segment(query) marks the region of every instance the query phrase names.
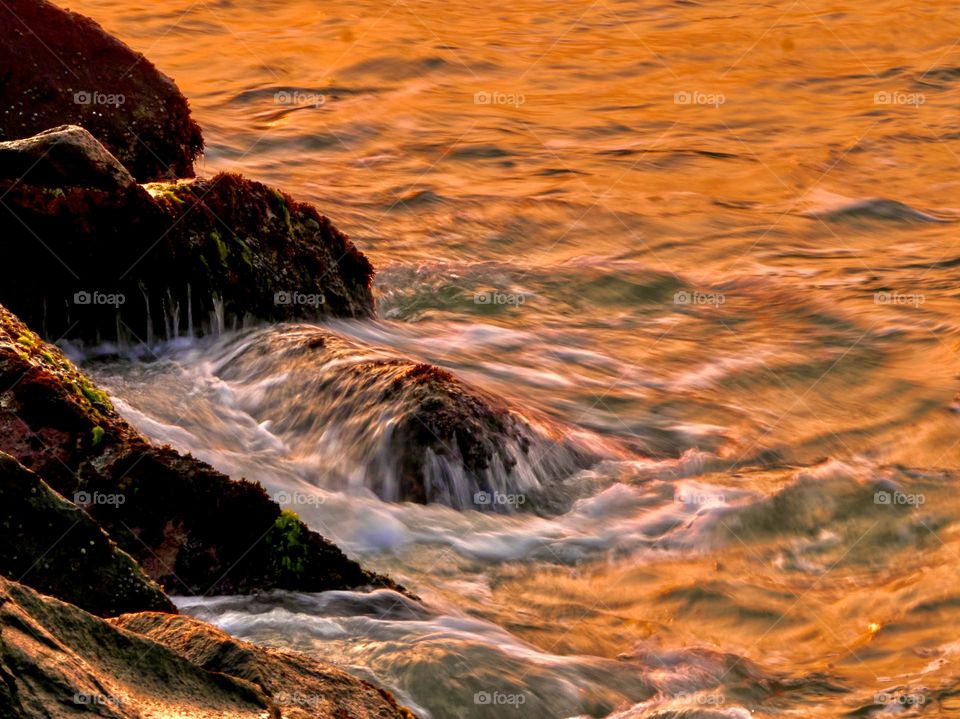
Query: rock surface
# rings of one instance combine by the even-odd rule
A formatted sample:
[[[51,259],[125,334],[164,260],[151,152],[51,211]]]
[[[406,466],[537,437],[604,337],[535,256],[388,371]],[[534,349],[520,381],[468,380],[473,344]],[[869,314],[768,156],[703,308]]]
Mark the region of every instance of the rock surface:
[[[38,477],[8,455],[0,453],[0,574],[101,616],[115,616],[126,612],[149,611],[176,612],[176,608],[160,589],[126,553],[122,552],[84,511],[56,493]]]
[[[107,719],[166,719],[173,717],[204,719],[415,719],[411,713],[397,704],[390,695],[335,668],[291,652],[267,650],[235,640],[209,625],[182,616],[178,622],[166,622],[163,614],[126,615],[109,622],[15,582],[0,578],[0,715],[5,719],[100,717]],[[309,697],[307,709],[300,705]]]
[[[323,440],[331,456],[353,453],[352,463],[366,464],[363,483],[386,501],[438,502],[458,508],[473,508],[507,512],[517,509],[546,509],[547,494],[558,497],[556,482],[597,460],[544,419],[533,420],[516,414],[504,401],[467,384],[441,368],[413,361],[314,326],[284,326],[283,331],[259,330],[233,340],[224,347],[223,360],[214,366],[214,374],[228,382],[257,388],[255,405],[244,407],[258,422],[269,422],[272,431],[294,450],[309,456]],[[551,493],[542,493],[542,487],[551,486]],[[281,376],[283,381],[264,381]]]
[[[396,586],[388,579],[366,571],[289,512],[283,512],[258,483],[233,480],[191,456],[180,455],[170,447],[153,447],[114,410],[108,397],[55,348],[45,344],[6,309],[0,308],[0,448],[37,473],[63,496],[85,498],[87,510],[121,548],[135,558],[168,592],[185,594],[242,593],[271,587],[310,591],[371,586]]]
[[[24,139],[0,143],[0,178],[22,182],[32,185],[60,187],[64,185],[107,190],[128,188],[136,182],[128,170],[87,131],[77,126],[63,125]]]
[[[188,717],[195,719],[276,719],[279,715],[259,688],[242,679],[209,672],[172,651],[141,636],[119,628],[76,607],[41,595],[22,585],[0,578],[0,715],[7,719],[102,717],[110,719],[163,719],[167,717]]]
[[[13,168],[30,167],[40,149],[55,149],[20,181],[16,172],[0,171],[0,246],[9,265],[19,268],[0,285],[0,301],[49,341],[72,339],[95,343],[109,341],[135,345],[188,335],[218,332],[252,320],[316,319],[326,317],[365,317],[373,315],[372,266],[352,242],[314,209],[260,183],[231,174],[174,183],[131,184],[103,147],[78,127],[67,127],[26,140],[0,146],[0,159]]]
[[[235,639],[215,627],[190,617],[153,613],[130,614],[111,620],[114,625],[144,635],[206,670],[241,678],[257,686],[280,710],[284,719],[314,719],[324,717],[348,717],[355,719],[374,717],[413,719],[413,714],[407,709],[398,705],[390,694],[331,665],[294,652],[264,648]]]
[[[204,146],[200,128],[191,118],[188,103],[171,79],[159,72],[149,61],[109,34],[93,21],[43,0],[5,0],[0,8],[0,140],[23,138],[62,124],[83,125],[140,181],[193,176],[193,162]]]

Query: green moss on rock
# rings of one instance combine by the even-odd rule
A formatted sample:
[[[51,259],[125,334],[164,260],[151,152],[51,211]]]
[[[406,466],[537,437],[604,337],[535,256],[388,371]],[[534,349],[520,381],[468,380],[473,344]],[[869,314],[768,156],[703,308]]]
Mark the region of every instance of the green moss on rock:
[[[272,321],[334,317],[365,317],[373,315],[372,266],[347,237],[309,205],[299,203],[275,189],[233,174],[220,174],[212,178],[140,185],[116,177],[124,169],[96,159],[101,148],[82,128],[67,128],[71,137],[78,135],[77,146],[91,148],[87,174],[97,179],[97,188],[69,185],[70,165],[56,165],[34,179],[0,174],[0,191],[7,211],[0,215],[0,245],[8,262],[20,268],[0,285],[0,300],[37,332],[52,340],[133,341],[215,331],[250,318]],[[281,300],[299,295],[323,296],[321,304]],[[123,298],[120,302],[90,302],[92,293]],[[47,191],[54,182],[65,190],[56,196]],[[46,141],[41,137],[35,143],[41,151]],[[51,252],[60,262],[50,263]]]
[[[267,537],[267,543],[270,548],[275,571],[279,577],[294,579],[303,575],[306,565],[309,548],[308,536],[309,532],[300,520],[296,513],[291,510],[283,510]]]

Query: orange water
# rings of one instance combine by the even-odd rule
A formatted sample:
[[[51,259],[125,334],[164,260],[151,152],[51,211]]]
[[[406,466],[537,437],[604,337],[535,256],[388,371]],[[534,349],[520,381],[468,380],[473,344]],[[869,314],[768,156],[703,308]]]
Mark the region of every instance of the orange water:
[[[597,470],[598,486],[627,492],[599,511],[596,527],[578,514],[552,520],[458,517],[445,510],[389,509],[407,529],[434,522],[438,535],[386,550],[366,550],[331,516],[329,532],[451,611],[487,620],[551,657],[625,659],[666,673],[669,650],[729,652],[739,663],[698,684],[689,662],[659,685],[654,703],[608,667],[579,668],[572,699],[548,687],[561,670],[543,659],[500,667],[505,686],[533,686],[524,716],[666,716],[680,705],[728,716],[838,716],[851,710],[960,713],[958,554],[956,476],[960,458],[960,422],[953,403],[958,387],[959,163],[960,6],[925,2],[640,2],[636,0],[478,4],[459,0],[332,3],[321,0],[132,3],[119,0],[82,0],[70,6],[95,18],[176,78],[208,139],[202,173],[236,169],[315,203],[353,238],[377,265],[380,324],[376,341],[454,369],[470,380],[574,426],[607,434],[667,463],[660,472],[625,462]],[[496,715],[468,697],[497,683],[496,661],[472,646],[404,639],[415,668],[379,645],[375,650],[351,638],[307,647],[371,671],[435,717]],[[683,474],[735,497],[733,509],[706,508],[682,519],[706,527],[687,536],[642,522]],[[239,458],[227,432],[191,448],[270,482],[257,458]],[[872,498],[885,487],[926,497],[922,507],[885,507]],[[297,645],[296,632],[274,628],[251,637]],[[477,305],[474,295],[492,290],[523,303]],[[675,459],[685,451],[704,452],[706,463],[686,472]],[[164,417],[163,402],[146,388],[139,409]],[[719,707],[689,698],[690,686],[724,695]],[[503,552],[528,540],[536,550]],[[738,671],[754,661],[760,678]],[[604,551],[583,550],[588,537]]]

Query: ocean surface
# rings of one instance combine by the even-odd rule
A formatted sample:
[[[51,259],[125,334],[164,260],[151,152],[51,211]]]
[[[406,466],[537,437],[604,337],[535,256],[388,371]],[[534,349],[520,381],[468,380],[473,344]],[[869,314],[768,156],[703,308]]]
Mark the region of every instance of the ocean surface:
[[[190,100],[208,144],[199,172],[238,171],[315,203],[376,265],[377,320],[328,324],[364,352],[432,362],[597,449],[603,460],[546,488],[561,498],[552,512],[479,512],[381,501],[364,480],[388,459],[377,441],[390,409],[357,400],[348,384],[314,396],[296,391],[305,368],[278,354],[251,368],[234,360],[248,349],[311,328],[279,325],[153,347],[149,356],[86,365],[137,427],[236,476],[257,480],[348,553],[405,583],[423,602],[388,592],[181,598],[180,607],[243,638],[312,653],[388,687],[425,719],[960,716],[960,382],[960,172],[960,4],[920,1],[518,0],[514,2],[253,0],[74,0],[69,7],[95,18],[173,77]],[[282,701],[309,707],[311,696],[288,696]]]

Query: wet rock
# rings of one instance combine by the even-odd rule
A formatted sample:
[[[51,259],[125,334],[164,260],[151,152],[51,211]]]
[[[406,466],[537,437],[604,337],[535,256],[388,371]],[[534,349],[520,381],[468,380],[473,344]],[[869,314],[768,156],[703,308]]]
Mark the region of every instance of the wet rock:
[[[176,612],[176,608],[153,581],[149,579],[131,557],[120,550],[85,512],[55,492],[35,474],[8,455],[0,453],[0,574],[101,616],[115,616],[126,612],[147,611]]]
[[[325,717],[350,717],[354,719],[373,717],[412,719],[414,715],[407,709],[398,705],[390,694],[331,665],[294,652],[263,648],[231,637],[223,631],[190,617],[148,613],[126,615],[110,621],[116,626],[144,635],[206,670],[238,677],[255,685],[266,694],[279,709],[285,719],[315,719]]]
[[[104,31],[96,22],[43,0],[8,0],[0,5],[0,140],[23,138],[63,124],[85,126],[139,181],[193,176],[193,162],[204,146],[200,128],[190,117],[189,105],[172,80],[154,67],[147,59]]]
[[[315,455],[318,445],[339,462],[347,455],[351,464],[364,465],[363,483],[385,500],[446,504],[450,506],[508,512],[518,509],[550,510],[550,503],[564,502],[558,482],[598,460],[596,455],[570,438],[546,418],[521,416],[503,401],[432,365],[419,363],[313,326],[286,326],[283,331],[261,330],[226,344],[223,360],[213,368],[217,376],[232,383],[258,387],[256,403],[243,408],[260,422],[269,421],[271,430],[295,451]],[[335,465],[323,469],[335,478]],[[283,376],[283,382],[263,380]]]
[[[7,719],[35,719],[39,717],[101,717],[109,719],[143,719],[147,717],[195,717],[199,719],[275,719],[281,716],[261,690],[244,679],[207,671],[160,644],[111,624],[72,605],[40,595],[26,586],[0,578],[0,715]]]
[[[61,129],[0,148],[19,163],[13,171],[0,171],[0,243],[9,266],[16,267],[0,286],[0,301],[46,339],[136,345],[184,336],[218,332],[256,320],[318,319],[328,317],[365,317],[373,315],[372,265],[350,240],[314,209],[268,186],[227,173],[209,179],[140,185],[130,183],[105,149],[78,127]],[[65,161],[47,156],[21,180],[17,170],[44,147],[71,153]]]
[[[0,143],[0,179],[19,181],[29,184],[53,187],[74,186],[108,190],[128,188],[136,182],[125,167],[112,155],[86,130],[77,126],[65,125],[44,132],[29,138]]]
[[[9,453],[66,497],[76,498],[121,548],[135,558],[169,593],[194,594],[250,592],[267,588],[300,589],[306,591],[374,586],[396,587],[389,579],[366,571],[327,540],[307,528],[294,514],[282,511],[259,484],[233,480],[191,456],[183,456],[168,447],[154,447],[116,413],[107,395],[92,384],[57,348],[47,345],[7,310],[0,307],[0,389],[0,450]]]

